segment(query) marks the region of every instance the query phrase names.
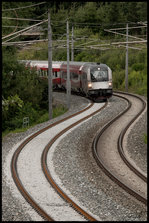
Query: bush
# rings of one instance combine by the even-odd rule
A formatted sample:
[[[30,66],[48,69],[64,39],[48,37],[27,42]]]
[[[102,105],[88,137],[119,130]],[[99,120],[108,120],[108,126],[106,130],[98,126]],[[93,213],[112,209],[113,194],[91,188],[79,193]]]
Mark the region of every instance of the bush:
[[[2,120],[3,120],[2,124],[2,128],[3,130],[7,128],[8,126],[9,128],[9,123],[20,113],[22,108],[24,104],[22,100],[17,96],[19,95],[14,95],[16,96],[9,96],[8,99],[3,98],[2,103]]]
[[[52,58],[53,56],[53,61],[60,61],[58,60],[63,61],[67,61],[67,50],[65,49],[54,49],[53,51],[53,55]]]
[[[23,119],[18,117],[15,117],[10,120],[8,121],[5,121],[6,129],[9,130],[13,130],[17,128],[21,128],[23,123]],[[3,130],[5,130],[4,128]]]
[[[131,70],[140,71],[144,69],[144,64],[142,63],[137,63],[133,64],[131,68],[133,69]]]
[[[54,118],[61,115],[67,111],[67,108],[60,104],[61,105],[59,105],[55,108],[53,110],[53,118]]]
[[[131,91],[137,94],[143,95],[146,96],[147,94],[147,75],[142,71],[143,72],[137,71],[132,71],[128,76],[128,83],[129,91]]]
[[[139,71],[135,71],[135,70],[131,72],[128,77],[128,84],[131,88],[131,86],[138,87],[142,85],[143,81],[143,76]]]
[[[123,81],[124,83],[125,75],[125,70],[120,70],[122,71],[116,71],[118,72],[114,71],[113,74],[113,87],[117,89],[121,89],[122,87]]]
[[[28,103],[24,104],[23,101],[16,95],[12,97],[8,97],[8,100],[4,99],[3,102],[3,107],[2,118],[3,120],[2,125],[2,129],[3,131],[7,129],[11,130],[22,127],[23,122],[23,118],[25,117],[29,117],[30,124],[31,124],[36,120],[39,118],[39,112],[32,107],[32,103]]]
[[[143,139],[144,137],[144,143],[147,144],[147,134],[144,134]]]
[[[18,114],[21,119],[23,120],[24,117],[29,117],[29,119],[30,125],[36,121],[40,116],[40,112],[39,110],[35,110],[32,105],[32,103],[29,103],[29,102],[25,104],[22,109],[20,113],[21,114]]]

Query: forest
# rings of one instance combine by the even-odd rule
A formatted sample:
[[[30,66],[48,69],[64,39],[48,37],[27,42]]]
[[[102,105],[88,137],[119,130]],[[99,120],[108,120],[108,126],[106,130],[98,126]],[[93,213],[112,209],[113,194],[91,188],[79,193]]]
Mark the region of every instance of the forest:
[[[48,90],[47,81],[39,79],[36,74],[35,70],[25,69],[23,65],[19,64],[17,60],[48,60],[48,21],[48,9],[50,11],[52,34],[52,61],[62,60],[61,61],[67,60],[66,23],[68,19],[69,23],[70,57],[71,60],[71,48],[72,28],[73,26],[74,44],[74,61],[99,62],[107,64],[112,69],[113,75],[113,84],[114,90],[120,90],[125,91],[125,69],[126,47],[126,24],[129,28],[128,31],[130,44],[128,50],[128,91],[142,95],[147,96],[147,5],[147,1],[127,2],[104,2],[68,1],[64,2],[60,1],[50,1],[46,2],[28,1],[21,2],[9,1],[2,1],[2,132],[8,132],[15,129],[22,128],[22,121],[23,117],[29,116],[30,120],[30,125],[48,120]],[[40,32],[39,36],[29,35],[21,35],[21,30],[34,25],[43,21],[45,21],[30,32]],[[56,116],[67,110],[62,106],[55,111]]]

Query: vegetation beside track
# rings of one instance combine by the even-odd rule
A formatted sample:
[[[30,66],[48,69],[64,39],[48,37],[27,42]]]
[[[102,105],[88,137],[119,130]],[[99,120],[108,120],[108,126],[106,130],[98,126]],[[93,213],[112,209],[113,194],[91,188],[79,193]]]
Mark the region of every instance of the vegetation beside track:
[[[126,23],[129,23],[129,26],[142,26],[143,22],[147,20],[147,2],[53,2],[39,5],[35,7],[24,7],[33,4],[32,2],[3,2],[2,5],[2,36],[4,37],[14,32],[17,27],[31,26],[32,22],[27,18],[39,19],[43,20],[47,19],[47,8],[50,8],[52,32],[52,44],[53,48],[52,57],[53,60],[67,61],[67,52],[66,48],[59,48],[59,44],[64,43],[63,46],[66,46],[66,21],[69,17],[70,30],[74,24],[74,46],[77,48],[74,51],[74,61],[85,61],[105,63],[113,70],[113,86],[114,90],[118,90],[125,91],[125,62],[126,50],[124,46],[119,48],[111,46],[111,42],[126,42],[126,37],[104,31],[106,29],[123,28],[122,34],[126,34]],[[31,125],[39,120],[42,122],[47,119],[39,119],[44,116],[48,113],[48,89],[47,80],[43,80],[37,77],[35,70],[30,71],[16,61],[20,59],[39,60],[48,60],[48,42],[42,42],[28,45],[28,46],[21,49],[15,46],[2,46],[2,132],[8,132],[22,127],[22,121],[23,117],[29,117]],[[133,45],[136,49],[129,48],[128,57],[128,91],[134,93],[147,96],[147,51],[145,43],[144,45],[137,44]],[[129,35],[146,38],[146,28],[138,28],[136,29],[129,29]],[[39,38],[47,39],[47,23],[44,23],[40,28],[44,30],[44,36]],[[23,41],[28,40],[26,36],[17,36],[14,41]],[[26,18],[28,19],[18,21],[6,19],[18,16],[18,18]],[[92,43],[94,47],[98,44],[102,45],[99,49],[89,48]],[[13,10],[6,10],[13,8],[20,8],[17,13]],[[141,45],[143,50],[137,50]],[[62,113],[66,110],[62,108]],[[59,108],[61,114],[61,108]]]
[[[23,132],[36,125],[40,123],[41,123],[45,122],[49,120],[49,116],[48,112],[44,112],[46,113],[42,112],[44,113],[39,117],[38,115],[38,118],[36,117],[33,122],[32,120],[31,123],[30,122],[28,127],[22,127],[22,123],[23,124],[21,117],[20,120],[20,127],[12,128],[14,129],[9,129],[9,128],[4,131],[3,130],[2,137],[3,137],[7,135],[7,134],[16,133]],[[53,118],[55,118],[63,114],[67,111],[67,108],[64,106],[60,104],[58,105],[57,106],[53,108]]]

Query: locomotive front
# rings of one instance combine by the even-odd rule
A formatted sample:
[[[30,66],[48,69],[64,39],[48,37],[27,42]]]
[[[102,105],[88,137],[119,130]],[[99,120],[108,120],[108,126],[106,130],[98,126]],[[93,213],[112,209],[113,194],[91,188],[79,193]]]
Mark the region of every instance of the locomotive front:
[[[95,100],[101,100],[106,99],[112,96],[112,72],[110,68],[107,65],[103,64],[91,65],[88,69],[88,95]]]

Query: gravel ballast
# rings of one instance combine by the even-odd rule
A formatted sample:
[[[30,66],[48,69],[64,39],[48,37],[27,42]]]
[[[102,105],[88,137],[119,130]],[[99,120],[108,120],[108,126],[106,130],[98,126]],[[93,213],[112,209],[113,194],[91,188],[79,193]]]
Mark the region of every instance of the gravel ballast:
[[[77,128],[63,138],[53,154],[53,162],[55,171],[63,186],[83,205],[92,211],[96,215],[100,215],[102,220],[120,220],[141,221],[146,220],[146,210],[143,205],[136,201],[128,199],[128,196],[122,190],[118,190],[117,186],[107,179],[97,165],[93,157],[91,147],[93,138],[103,125],[127,106],[125,101],[113,96],[110,100],[108,107],[98,115],[94,117]],[[50,124],[79,110],[88,104],[88,100],[87,99],[72,95],[71,98],[71,109],[63,115],[45,123],[36,126],[23,133],[12,134],[5,137],[2,143],[2,218],[3,221],[30,221],[32,220],[31,216],[24,211],[21,207],[21,203],[15,198],[13,196],[10,189],[11,187],[7,182],[4,174],[5,160],[9,152],[14,145],[25,137]],[[136,124],[136,127],[130,132],[129,136],[130,144],[128,142],[129,151],[139,164],[144,171],[146,170],[146,146],[143,142],[143,137],[142,137],[146,130],[146,113],[141,119],[140,124]],[[54,93],[54,97],[58,100],[66,104],[66,95],[61,93]],[[135,145],[138,149],[135,148],[137,155],[133,155],[135,153],[131,148],[132,139],[135,140]],[[140,137],[131,137],[132,134],[138,135],[139,132]],[[125,198],[120,200],[120,196]]]

